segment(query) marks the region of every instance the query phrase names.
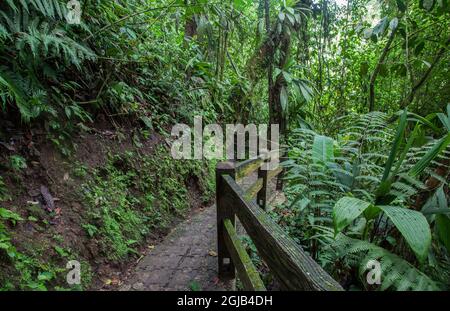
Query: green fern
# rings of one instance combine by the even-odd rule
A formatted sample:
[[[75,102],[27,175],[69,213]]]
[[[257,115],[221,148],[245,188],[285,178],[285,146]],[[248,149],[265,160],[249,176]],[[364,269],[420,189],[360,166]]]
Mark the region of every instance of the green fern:
[[[63,65],[67,67],[74,66],[80,71],[85,61],[95,60],[95,53],[85,46],[72,38],[76,37],[67,31],[68,27],[65,18],[67,11],[65,1],[51,0],[23,0],[19,1],[7,1],[5,6],[0,9],[0,40],[2,44],[0,48],[2,64],[0,68],[0,107],[5,111],[9,105],[16,105],[24,121],[28,121],[44,114],[55,116],[59,113],[55,105],[51,101],[59,91],[41,84],[41,75],[48,75]],[[65,101],[56,100],[61,106]],[[67,108],[61,107],[62,112]],[[54,80],[58,78],[53,74]],[[82,111],[77,115],[83,115]]]
[[[441,148],[433,154],[433,150],[440,141],[433,139],[421,146],[404,149],[404,143],[392,152],[397,129],[389,124],[387,114],[376,112],[362,116],[350,115],[339,119],[342,129],[334,140],[334,144],[326,146],[327,139],[308,129],[294,129],[289,142],[289,160],[286,164],[287,172],[286,178],[287,182],[286,194],[290,203],[289,208],[293,214],[289,227],[292,234],[300,238],[301,242],[314,252],[315,257],[325,267],[334,268],[335,253],[328,246],[335,243],[333,228],[333,208],[339,199],[345,197],[367,203],[363,210],[345,224],[347,235],[358,238],[349,241],[362,241],[348,248],[357,250],[363,246],[367,257],[346,256],[345,261],[348,267],[359,267],[365,258],[379,259],[387,266],[386,285],[379,289],[428,289],[435,288],[435,282],[430,279],[422,279],[423,273],[411,264],[401,258],[402,251],[393,247],[389,250],[378,247],[376,244],[385,243],[393,229],[399,229],[420,260],[425,261],[429,250],[429,233],[424,238],[418,233],[411,234],[411,226],[405,228],[400,213],[410,211],[402,207],[414,204],[414,196],[427,189],[424,180],[431,175],[445,184],[449,184],[446,178],[435,174],[436,166],[446,166],[440,160],[448,157],[450,153],[447,149]],[[383,196],[386,205],[394,205],[390,207],[376,207],[379,188],[388,175],[389,183]],[[412,210],[407,214],[419,222],[424,230],[429,232],[429,225],[421,214]],[[429,157],[424,168],[420,168],[420,174],[410,174],[411,170],[426,157]],[[364,211],[366,219],[358,217]],[[375,245],[364,240],[370,238]],[[399,144],[405,139],[402,133]],[[417,279],[419,283],[415,283],[415,275],[419,275]],[[426,260],[424,267],[429,267]],[[393,161],[386,166],[388,160]],[[385,219],[386,214],[391,221]],[[400,153],[406,153],[403,158]],[[441,257],[440,262],[446,258]],[[387,274],[392,274],[390,279]]]
[[[365,278],[365,273],[367,270],[367,263],[372,260],[376,260],[380,262],[381,268],[381,283],[378,289],[381,290],[393,289],[398,290],[438,290],[443,287],[431,279],[424,273],[400,257],[392,253],[385,249],[366,241],[350,238],[340,233],[331,247],[340,259],[348,259],[359,264],[359,274],[362,284],[367,285]]]

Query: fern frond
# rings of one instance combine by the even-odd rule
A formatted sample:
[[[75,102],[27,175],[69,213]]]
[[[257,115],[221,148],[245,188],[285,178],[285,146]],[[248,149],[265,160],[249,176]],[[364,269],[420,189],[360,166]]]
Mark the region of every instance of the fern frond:
[[[336,251],[339,257],[344,258],[350,255],[355,255],[359,260],[359,273],[363,284],[366,284],[364,275],[367,270],[367,263],[371,260],[376,260],[380,262],[381,266],[381,281],[380,290],[385,290],[391,288],[398,290],[439,290],[441,286],[418,269],[405,260],[383,248],[366,241],[350,238],[340,233],[336,238],[336,242],[332,246]]]

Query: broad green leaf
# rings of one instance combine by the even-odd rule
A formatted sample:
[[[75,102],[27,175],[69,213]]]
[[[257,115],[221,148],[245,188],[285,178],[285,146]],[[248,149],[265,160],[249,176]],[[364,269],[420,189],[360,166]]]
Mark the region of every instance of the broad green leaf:
[[[431,196],[423,206],[421,210],[422,213],[427,216],[429,215],[438,214],[449,214],[450,216],[450,209],[448,205],[446,195],[444,191],[444,185],[443,185],[437,189],[435,193]]]
[[[152,121],[149,117],[145,116],[143,116],[140,118],[147,127],[148,129],[153,130],[153,125]]]
[[[379,76],[380,75],[382,77],[387,77],[389,75],[389,71],[387,65],[385,64],[380,64]]]
[[[15,221],[19,221],[23,220],[19,215],[11,211],[4,208],[0,208],[0,219],[11,220]]]
[[[292,78],[290,74],[288,72],[284,71],[282,72],[284,79],[285,79],[287,83],[291,83],[292,82]]]
[[[370,203],[356,198],[350,197],[344,197],[337,201],[333,209],[333,218],[335,233],[336,234],[342,231],[346,227],[350,224],[366,210],[372,204]]]
[[[431,244],[431,232],[430,227],[424,215],[417,211],[405,208],[394,206],[378,206],[388,217],[400,232],[416,255],[420,262],[424,262],[427,257],[429,248]]]
[[[43,281],[47,281],[52,279],[54,275],[52,274],[54,273],[48,272],[41,272],[38,276],[38,280]]]
[[[367,39],[371,38],[372,36],[372,32],[374,31],[370,28],[366,28],[368,29],[364,29],[363,34],[364,38]]]
[[[316,163],[321,163],[325,164],[333,161],[334,154],[333,141],[331,138],[324,136],[320,135],[316,135],[314,138],[314,142],[312,148],[312,158],[315,164]]]

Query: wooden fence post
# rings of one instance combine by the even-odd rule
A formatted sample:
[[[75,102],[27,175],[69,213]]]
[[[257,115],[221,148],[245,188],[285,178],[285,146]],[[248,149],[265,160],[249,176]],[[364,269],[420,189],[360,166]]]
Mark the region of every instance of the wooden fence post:
[[[283,180],[285,172],[285,170],[283,167],[283,171],[278,175],[277,180],[276,186],[276,190],[281,191],[283,188],[284,184],[284,180]],[[278,165],[281,165],[281,163],[288,160],[288,157],[284,156],[280,158],[280,164]]]
[[[229,175],[235,180],[235,165],[231,162],[221,162],[217,164],[216,171],[216,197],[217,219],[217,239],[218,261],[218,269],[219,279],[226,281],[233,280],[235,277],[235,267],[231,259],[231,256],[225,244],[224,231],[224,219],[229,219],[234,227],[235,225],[235,214],[231,205],[227,203],[227,199],[223,190],[223,184],[224,182],[222,176]]]
[[[268,171],[266,168],[267,161],[266,159],[259,168],[258,171],[258,178],[262,178],[262,187],[260,191],[258,192],[257,197],[257,204],[264,210],[266,210],[267,204],[267,199],[268,179]]]

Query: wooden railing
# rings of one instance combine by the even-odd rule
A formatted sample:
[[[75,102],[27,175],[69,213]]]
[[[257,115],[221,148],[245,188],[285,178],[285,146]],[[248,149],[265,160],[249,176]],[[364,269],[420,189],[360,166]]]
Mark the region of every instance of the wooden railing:
[[[258,272],[237,235],[235,227],[236,216],[257,248],[258,254],[265,262],[283,289],[290,290],[339,291],[343,288],[329,275],[295,242],[285,233],[281,227],[270,218],[266,211],[268,186],[270,180],[282,172],[281,166],[272,170],[264,169],[263,164],[270,161],[273,154],[270,154],[238,163],[228,162],[222,162],[217,165],[216,172],[216,194],[218,245],[218,268],[219,278],[224,281],[234,280],[236,272],[245,290],[266,290]],[[258,179],[244,191],[236,182],[258,170]]]

